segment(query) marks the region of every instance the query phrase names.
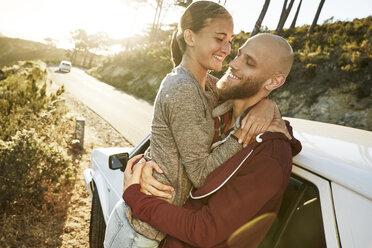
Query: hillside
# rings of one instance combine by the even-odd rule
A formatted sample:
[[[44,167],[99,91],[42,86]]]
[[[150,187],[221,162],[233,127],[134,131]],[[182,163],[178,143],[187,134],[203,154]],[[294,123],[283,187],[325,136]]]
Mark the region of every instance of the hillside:
[[[62,49],[51,47],[41,43],[32,41],[14,38],[2,37],[0,35],[0,67],[10,65],[15,63],[21,60],[31,60],[40,59],[47,62],[58,62],[65,58],[66,50]]]
[[[307,35],[308,26],[305,26],[284,30],[282,34],[293,46],[295,54],[295,63],[285,85],[280,89],[272,93],[271,97],[279,106],[284,116],[295,117],[355,127],[372,131],[372,83],[371,79],[372,69],[372,16],[362,19],[356,19],[351,22],[338,22],[332,23],[326,22],[322,25],[315,28],[315,32],[311,36]],[[149,47],[139,48],[118,54],[108,59],[101,66],[91,69],[90,73],[105,82],[143,99],[153,102],[162,79],[173,68],[170,60],[169,43],[171,31],[169,31],[169,39],[161,42],[155,47]],[[229,61],[236,56],[237,50],[249,37],[249,33],[241,32],[234,38],[232,52],[226,60]],[[223,67],[227,70],[227,61]],[[223,73],[216,73],[220,77]]]

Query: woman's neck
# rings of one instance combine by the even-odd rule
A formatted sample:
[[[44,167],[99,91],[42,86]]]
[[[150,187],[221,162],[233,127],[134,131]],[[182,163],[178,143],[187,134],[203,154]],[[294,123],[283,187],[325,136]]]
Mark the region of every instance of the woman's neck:
[[[205,89],[206,80],[207,74],[207,69],[203,68],[201,65],[190,57],[185,54],[184,55],[182,59],[181,64],[181,65],[188,69],[193,75],[197,81],[198,81],[201,86],[204,91]]]

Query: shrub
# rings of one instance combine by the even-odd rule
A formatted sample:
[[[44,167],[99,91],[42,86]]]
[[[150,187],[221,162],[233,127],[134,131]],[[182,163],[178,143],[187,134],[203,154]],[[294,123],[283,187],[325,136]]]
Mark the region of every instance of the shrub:
[[[66,153],[68,146],[67,136],[71,139],[72,121],[66,114],[66,110],[58,97],[65,90],[62,86],[55,94],[46,95],[45,73],[36,62],[25,62],[9,68],[3,68],[2,70],[6,76],[4,80],[0,81],[0,204],[2,208],[9,205],[16,204],[19,200],[23,199],[36,205],[42,202],[42,197],[45,190],[57,192],[62,185],[69,182],[73,175],[70,158]]]
[[[73,175],[69,159],[66,159],[66,155],[64,151],[60,149],[56,143],[47,144],[44,138],[37,134],[34,129],[18,131],[10,140],[5,142],[0,139],[0,203],[2,208],[12,203],[20,198],[25,198],[34,204],[40,203],[42,193],[47,189],[57,192],[60,188],[62,184],[67,182]]]

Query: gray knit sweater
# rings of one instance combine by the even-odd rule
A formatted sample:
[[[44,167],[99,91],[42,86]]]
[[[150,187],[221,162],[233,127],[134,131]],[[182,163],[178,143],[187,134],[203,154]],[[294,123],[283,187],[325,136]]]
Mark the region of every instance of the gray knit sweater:
[[[168,201],[179,206],[183,205],[193,187],[198,188],[204,184],[207,175],[242,148],[235,138],[230,138],[223,144],[212,151],[211,146],[214,134],[214,122],[212,116],[212,111],[217,103],[217,96],[215,90],[215,84],[216,80],[209,74],[207,78],[206,90],[204,91],[191,72],[182,66],[177,66],[171,73],[166,76],[162,82],[154,104],[154,110],[151,131],[151,138],[150,145],[152,158],[163,170],[164,174],[157,174],[154,172],[156,179],[161,182],[173,186],[175,190],[172,194],[172,198]],[[129,207],[127,210],[127,216],[130,222],[136,231],[152,239],[161,240],[166,236],[146,223],[132,217]]]

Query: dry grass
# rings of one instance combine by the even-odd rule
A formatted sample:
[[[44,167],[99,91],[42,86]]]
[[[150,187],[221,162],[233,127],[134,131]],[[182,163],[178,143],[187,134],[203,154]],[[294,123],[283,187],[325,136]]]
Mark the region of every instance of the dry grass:
[[[72,145],[69,146],[75,172],[75,178],[70,185],[63,186],[58,193],[46,191],[43,196],[43,201],[41,205],[37,207],[30,205],[27,201],[22,202],[22,199],[11,206],[7,207],[6,211],[1,210],[0,219],[0,247],[69,247],[89,247],[89,226],[91,202],[91,198],[86,190],[83,175],[84,169],[89,167],[90,161],[90,156],[93,149],[99,147],[122,146],[129,146],[129,143],[107,123],[104,120],[67,93],[63,93],[63,97],[71,115],[76,116],[81,116],[85,118],[85,145],[83,150],[74,149]],[[66,133],[60,136],[68,136],[72,134]],[[53,89],[48,89],[48,91],[53,91]],[[66,137],[66,140],[71,140]]]

